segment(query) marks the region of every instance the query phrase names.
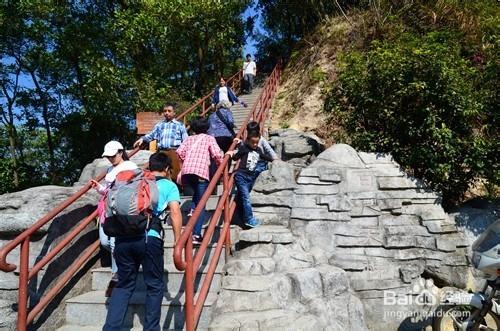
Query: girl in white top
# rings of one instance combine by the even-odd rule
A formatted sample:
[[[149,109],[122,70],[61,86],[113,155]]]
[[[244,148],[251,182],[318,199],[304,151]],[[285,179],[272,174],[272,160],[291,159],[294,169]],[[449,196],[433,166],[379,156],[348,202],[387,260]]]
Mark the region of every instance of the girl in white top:
[[[122,144],[117,141],[110,141],[105,146],[102,156],[106,158],[111,164],[111,165],[104,179],[104,183],[102,184],[91,178],[91,184],[102,196],[98,204],[99,220],[100,224],[99,229],[99,235],[102,246],[111,252],[111,261],[112,277],[108,285],[105,295],[110,296],[113,288],[117,282],[117,267],[114,255],[115,239],[114,237],[110,237],[104,233],[102,225],[105,220],[105,199],[107,191],[116,178],[116,176],[120,171],[137,169],[139,167],[133,162],[128,160],[128,156]]]

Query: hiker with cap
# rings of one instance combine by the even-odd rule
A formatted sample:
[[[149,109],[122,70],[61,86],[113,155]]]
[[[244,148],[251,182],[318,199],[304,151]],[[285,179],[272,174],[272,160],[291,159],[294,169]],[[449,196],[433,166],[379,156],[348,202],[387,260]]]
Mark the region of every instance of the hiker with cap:
[[[153,130],[139,139],[133,144],[134,148],[142,145],[151,141],[156,140],[158,144],[158,150],[169,156],[172,162],[171,178],[175,180],[180,170],[180,162],[175,151],[188,136],[188,134],[184,124],[175,119],[175,109],[173,105],[168,103],[163,106],[163,115],[165,119],[154,126]]]
[[[112,164],[107,170],[107,173],[102,184],[93,179],[90,180],[91,185],[102,195],[98,203],[99,236],[101,245],[111,253],[111,264],[112,276],[104,295],[109,297],[114,287],[118,281],[118,270],[114,256],[115,238],[105,234],[102,226],[105,220],[105,211],[106,195],[109,188],[115,180],[117,174],[122,171],[137,169],[137,165],[133,162],[129,160],[128,156],[122,144],[117,141],[110,141],[105,146],[102,155],[105,158]]]

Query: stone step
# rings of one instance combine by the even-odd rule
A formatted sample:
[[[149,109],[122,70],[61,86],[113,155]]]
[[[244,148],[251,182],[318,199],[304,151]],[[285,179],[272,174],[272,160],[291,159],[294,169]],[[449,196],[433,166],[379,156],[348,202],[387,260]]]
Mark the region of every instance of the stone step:
[[[287,228],[283,226],[277,225],[262,225],[255,228],[243,231],[239,234],[239,241],[242,242],[262,243],[285,244],[289,244],[294,241],[294,237],[291,231]]]
[[[181,203],[180,201],[181,211],[182,211],[187,213],[191,208],[192,197],[190,196],[181,196]],[[219,199],[219,196],[217,196],[213,195],[209,197],[205,206],[205,209],[211,211],[215,210]]]
[[[102,326],[87,326],[71,325],[67,324],[55,330],[58,331],[102,331]],[[143,331],[143,327],[132,327],[134,328],[127,327],[129,328],[125,327],[120,330],[121,331]],[[205,328],[199,328],[198,326],[197,331],[206,331],[209,329]],[[181,331],[184,329],[169,329],[172,331]]]
[[[107,312],[108,299],[104,295],[104,291],[92,291],[70,299],[66,301],[66,324],[83,327],[87,326],[100,327],[104,324]],[[162,303],[160,323],[162,330],[183,329],[184,325],[184,293],[175,292],[175,294],[165,292]],[[124,327],[131,328],[140,328],[144,319],[144,312],[145,292],[135,292],[130,300],[124,323]],[[216,298],[216,293],[209,293],[205,302],[200,318],[198,326],[206,329],[211,317],[211,306]]]
[[[257,258],[247,259],[229,257],[224,267],[224,270],[227,275],[236,276],[263,275],[271,274],[275,271],[276,267],[276,262],[273,258],[269,257],[265,258]]]
[[[164,267],[165,271],[164,275],[165,287],[165,292],[173,293],[184,292],[184,272],[177,270],[173,264],[169,264]],[[92,270],[92,290],[97,291],[102,291],[106,290],[108,283],[111,278],[111,268],[96,268]],[[215,271],[210,289],[210,292],[217,292],[220,288],[223,270],[223,265],[219,264]],[[195,291],[200,286],[205,278],[208,266],[204,265],[197,275],[195,283]],[[143,273],[141,268],[137,279],[136,292],[145,292],[146,287],[143,278]]]
[[[210,330],[272,330],[319,330],[317,319],[312,315],[296,312],[296,311],[280,309],[271,309],[273,310],[259,311],[247,311],[219,314],[210,324]]]

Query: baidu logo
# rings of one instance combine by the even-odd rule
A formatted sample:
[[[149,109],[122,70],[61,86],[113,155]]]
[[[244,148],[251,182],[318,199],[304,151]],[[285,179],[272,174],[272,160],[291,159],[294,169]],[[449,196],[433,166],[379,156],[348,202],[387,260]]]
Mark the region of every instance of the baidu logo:
[[[433,306],[437,305],[439,301],[439,293],[437,287],[435,287],[432,279],[427,279],[427,280],[420,278],[413,286],[412,290],[410,295],[399,296],[395,291],[389,291],[391,290],[384,291],[384,298],[383,296],[384,305],[396,305],[400,306],[405,305]]]

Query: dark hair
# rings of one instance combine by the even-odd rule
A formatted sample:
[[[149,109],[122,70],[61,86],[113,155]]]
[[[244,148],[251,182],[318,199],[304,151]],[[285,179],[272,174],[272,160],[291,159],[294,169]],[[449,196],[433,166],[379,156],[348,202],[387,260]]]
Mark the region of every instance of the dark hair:
[[[122,150],[118,150],[118,152],[122,152],[122,158],[124,161],[128,161],[129,159],[127,152],[125,150],[121,149]]]
[[[259,137],[259,139],[261,135],[259,130],[248,130],[247,133],[247,140],[248,138]]]
[[[166,103],[162,106],[161,111],[162,111],[167,107],[172,107],[175,112],[175,105],[172,103]]]
[[[254,121],[250,122],[249,122],[246,127],[247,131],[255,130],[260,131],[260,124],[258,122]]]
[[[201,117],[197,117],[191,122],[190,127],[195,133],[196,134],[207,133],[208,129],[209,131],[210,125],[208,119]]]
[[[251,57],[251,54],[246,54],[246,58]]]
[[[168,167],[170,170],[172,167],[172,161],[170,157],[169,156],[165,154],[160,152],[156,152],[156,153],[151,155],[149,159],[149,170],[152,171],[163,171]]]

